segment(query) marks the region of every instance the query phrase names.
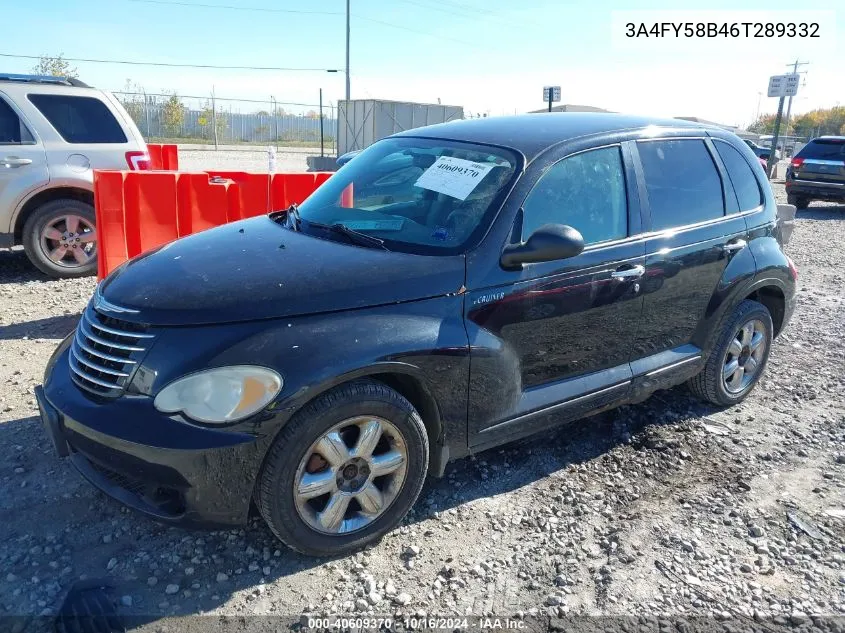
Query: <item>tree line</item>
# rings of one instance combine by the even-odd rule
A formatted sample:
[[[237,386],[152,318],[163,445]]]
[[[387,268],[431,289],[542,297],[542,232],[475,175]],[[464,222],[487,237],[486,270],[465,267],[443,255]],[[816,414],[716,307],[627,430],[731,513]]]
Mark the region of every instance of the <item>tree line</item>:
[[[831,108],[823,108],[812,110],[803,114],[792,117],[787,131],[783,123],[780,131],[780,135],[795,136],[806,139],[824,135],[845,135],[845,106],[835,106]],[[760,134],[773,134],[776,114],[767,114],[759,117],[747,130]]]

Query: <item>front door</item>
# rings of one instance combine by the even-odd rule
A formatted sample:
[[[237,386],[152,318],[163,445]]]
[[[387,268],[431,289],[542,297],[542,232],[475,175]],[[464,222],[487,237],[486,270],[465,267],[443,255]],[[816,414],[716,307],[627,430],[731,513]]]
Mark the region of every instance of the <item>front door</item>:
[[[32,133],[21,115],[11,104],[6,96],[0,91],[0,219],[0,233],[13,233],[12,218],[18,203],[25,195],[48,182],[49,177],[44,146]]]
[[[639,286],[645,263],[645,242],[631,233],[639,233],[639,219],[632,223],[628,218],[639,215],[639,207],[626,171],[621,145],[613,145],[569,155],[548,167],[526,197],[516,221],[524,240],[541,225],[551,223],[571,225],[582,233],[586,245],[583,253],[570,259],[526,265],[510,274],[510,284],[469,291],[466,298],[466,319],[471,345],[469,425],[470,445],[479,448],[551,426],[626,395],[631,375],[628,361],[642,306]]]

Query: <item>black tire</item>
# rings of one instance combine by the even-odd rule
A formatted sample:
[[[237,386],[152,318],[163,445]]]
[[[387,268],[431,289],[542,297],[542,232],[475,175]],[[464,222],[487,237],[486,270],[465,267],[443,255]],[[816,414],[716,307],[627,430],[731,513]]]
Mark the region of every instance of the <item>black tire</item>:
[[[807,208],[809,204],[809,199],[803,196],[788,194],[787,197],[787,203],[795,206],[797,210],[802,210]]]
[[[27,256],[34,266],[47,275],[56,278],[74,278],[88,276],[96,273],[97,267],[96,257],[92,257],[90,261],[80,265],[59,265],[50,260],[42,247],[40,239],[41,234],[47,225],[70,213],[82,217],[93,227],[95,223],[95,214],[93,205],[74,199],[57,199],[43,204],[34,211],[28,218],[23,227],[22,242]]]
[[[773,334],[773,327],[770,313],[766,307],[757,301],[744,300],[723,321],[720,334],[702,371],[687,382],[692,393],[699,398],[718,406],[731,406],[744,400],[757,383],[764,372],[770,351]],[[765,348],[760,361],[752,379],[741,391],[733,392],[728,390],[723,379],[723,372],[729,348],[742,326],[756,320],[763,324],[765,332],[764,337]]]
[[[322,556],[337,556],[359,549],[378,539],[401,521],[416,501],[426,479],[429,457],[429,441],[422,419],[408,400],[382,383],[367,379],[342,385],[326,392],[297,412],[280,433],[267,453],[256,483],[255,500],[260,513],[274,534],[290,548],[307,555]],[[388,421],[402,433],[407,451],[407,464],[404,480],[398,493],[381,514],[365,527],[347,534],[325,534],[314,529],[303,520],[296,506],[294,491],[299,465],[312,444],[338,423],[357,416],[377,416]]]

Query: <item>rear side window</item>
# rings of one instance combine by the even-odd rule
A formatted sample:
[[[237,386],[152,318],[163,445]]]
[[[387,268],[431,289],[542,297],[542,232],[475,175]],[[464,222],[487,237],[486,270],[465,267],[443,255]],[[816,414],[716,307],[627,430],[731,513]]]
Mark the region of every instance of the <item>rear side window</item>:
[[[523,240],[541,226],[548,223],[569,225],[580,231],[587,245],[627,237],[627,201],[623,166],[619,147],[615,146],[588,151],[565,158],[554,165],[543,175],[531,191],[523,204]]]
[[[724,216],[724,202],[720,177],[715,164],[703,140],[689,139],[685,140],[641,141],[637,143],[641,159],[651,212],[652,230],[657,231],[718,218]]]
[[[827,160],[840,161],[845,160],[845,139],[816,139],[804,146],[796,156],[808,159]]]
[[[745,159],[735,148],[724,142],[714,141],[715,146],[726,168],[738,200],[740,211],[746,211],[760,206],[763,202],[762,193],[755,175]]]
[[[105,104],[97,98],[65,95],[45,94],[29,94],[28,99],[48,120],[66,142],[75,144],[90,143],[126,143],[127,139],[119,124]]]
[[[0,98],[0,145],[11,145],[34,144],[34,138],[28,129],[20,119],[16,113],[4,99]]]

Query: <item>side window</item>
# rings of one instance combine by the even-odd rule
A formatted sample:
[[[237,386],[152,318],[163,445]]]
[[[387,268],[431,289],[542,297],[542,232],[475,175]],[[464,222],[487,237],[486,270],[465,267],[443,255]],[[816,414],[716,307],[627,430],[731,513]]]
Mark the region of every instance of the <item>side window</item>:
[[[0,98],[0,145],[9,145],[34,144],[34,138],[28,129],[20,119],[16,113],[4,99]]]
[[[120,125],[105,104],[97,98],[52,94],[29,94],[28,99],[40,111],[67,143],[126,143],[127,139]]]
[[[552,223],[569,225],[580,231],[586,245],[627,237],[628,219],[626,189],[621,153],[618,146],[587,151],[565,158],[554,165],[542,176],[528,195],[524,203],[523,240],[543,224]]]
[[[704,141],[689,139],[685,140],[641,141],[637,143],[642,164],[651,213],[652,230],[657,231],[722,217],[725,210],[720,176]]]
[[[739,204],[740,211],[746,211],[760,206],[763,202],[763,196],[756,178],[751,168],[740,152],[726,142],[714,141],[715,146],[725,166],[737,197]]]

